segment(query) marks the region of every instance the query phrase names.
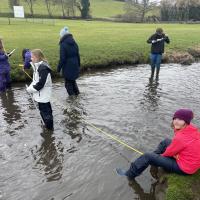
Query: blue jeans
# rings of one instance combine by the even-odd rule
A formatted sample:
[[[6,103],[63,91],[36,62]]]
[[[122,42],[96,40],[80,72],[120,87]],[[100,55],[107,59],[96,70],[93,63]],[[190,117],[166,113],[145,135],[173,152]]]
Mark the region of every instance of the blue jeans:
[[[153,54],[153,52],[150,56],[151,62],[151,66],[152,70],[155,70],[156,67],[158,71],[160,68],[160,66],[162,58],[162,54]]]
[[[126,174],[130,179],[134,179],[135,177],[140,175],[149,165],[151,165],[164,168],[167,171],[176,173],[181,174],[185,174],[179,167],[176,161],[173,157],[164,157],[159,154],[165,153],[164,152],[171,142],[171,140],[169,139],[165,139],[159,144],[156,150],[152,153],[146,153],[141,156],[133,162],[132,162],[130,167]]]

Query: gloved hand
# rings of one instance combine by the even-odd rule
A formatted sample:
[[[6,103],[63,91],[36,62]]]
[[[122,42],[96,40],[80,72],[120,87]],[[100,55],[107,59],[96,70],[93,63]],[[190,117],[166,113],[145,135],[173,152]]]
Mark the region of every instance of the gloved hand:
[[[28,88],[29,88],[27,84],[24,86],[26,86],[26,90],[29,94],[30,93]]]
[[[152,40],[152,44],[156,43],[157,41],[156,40]]]
[[[61,69],[57,69],[57,71],[60,75],[61,77],[62,75],[62,67]]]
[[[29,88],[26,84],[26,89],[28,93],[34,93],[38,91],[32,87],[34,86],[30,85]]]
[[[6,53],[7,57],[11,57],[13,53],[14,52],[8,52]]]
[[[29,93],[31,93],[29,86],[27,89],[26,87],[26,91]]]
[[[11,57],[12,53],[11,55],[9,51],[7,54],[7,57]]]

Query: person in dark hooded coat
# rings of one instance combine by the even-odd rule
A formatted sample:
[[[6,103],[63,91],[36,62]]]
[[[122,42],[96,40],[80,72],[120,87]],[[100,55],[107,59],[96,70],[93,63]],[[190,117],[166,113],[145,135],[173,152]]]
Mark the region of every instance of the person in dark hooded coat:
[[[79,76],[80,70],[80,61],[79,48],[77,44],[72,35],[73,34],[70,34],[68,27],[64,27],[60,32],[60,43],[59,41],[60,49],[60,58],[59,63],[57,67],[57,72],[60,72],[62,69],[62,74],[65,80],[65,86],[67,91],[70,96],[73,95],[78,95],[79,93],[78,84],[77,86],[76,80]]]
[[[30,69],[31,67],[31,63],[30,65],[31,61],[31,51],[28,49],[26,48],[22,50],[22,57],[24,65],[23,63],[24,70],[25,69]]]
[[[11,83],[10,72],[11,68],[8,60],[10,55],[6,53],[4,48],[3,41],[0,37],[0,92],[2,92],[7,91],[5,90],[11,87]]]

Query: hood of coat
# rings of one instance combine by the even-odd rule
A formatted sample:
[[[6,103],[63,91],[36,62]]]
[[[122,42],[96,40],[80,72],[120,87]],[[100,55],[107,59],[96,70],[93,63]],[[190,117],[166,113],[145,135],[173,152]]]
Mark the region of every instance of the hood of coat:
[[[34,72],[38,71],[38,69],[41,65],[44,69],[46,67],[50,69],[51,71],[51,69],[47,62],[43,61],[41,61],[36,63],[30,62],[30,63],[32,67]]]
[[[59,44],[61,44],[63,42],[68,43],[70,45],[74,45],[75,41],[72,35],[73,34],[65,34],[60,40]]]

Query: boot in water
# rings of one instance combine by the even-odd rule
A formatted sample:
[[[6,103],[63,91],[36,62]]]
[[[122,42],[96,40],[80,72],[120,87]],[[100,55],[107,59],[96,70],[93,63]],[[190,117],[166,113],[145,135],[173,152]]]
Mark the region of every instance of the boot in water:
[[[127,178],[126,170],[124,170],[120,168],[116,168],[116,171],[118,175],[122,176],[126,176]]]
[[[159,78],[159,73],[160,69],[157,68],[156,73],[156,80],[160,79]]]
[[[151,67],[151,75],[149,79],[152,80],[154,76],[155,68],[156,67]]]

